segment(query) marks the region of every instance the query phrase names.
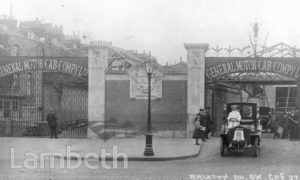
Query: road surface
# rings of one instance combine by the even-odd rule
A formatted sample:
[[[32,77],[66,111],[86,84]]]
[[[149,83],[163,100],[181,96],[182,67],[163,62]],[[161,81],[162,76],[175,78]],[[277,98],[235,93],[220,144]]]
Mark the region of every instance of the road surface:
[[[12,163],[23,167],[11,169],[11,161],[9,157],[1,159],[0,166],[1,179],[39,179],[55,180],[64,179],[143,179],[207,179],[212,180],[216,179],[241,180],[249,180],[253,179],[272,180],[300,180],[300,141],[294,141],[266,139],[263,140],[261,150],[258,158],[252,157],[251,152],[228,153],[224,158],[219,155],[219,138],[213,138],[203,144],[200,155],[195,158],[183,160],[152,162],[128,162],[128,167],[124,169],[124,162],[117,162],[113,168],[113,162],[106,162],[104,165],[96,161],[89,161],[90,167],[98,167],[95,169],[90,169],[83,162],[78,168],[72,169],[66,168],[66,161],[62,168],[59,168],[60,162],[56,159],[54,163],[55,168],[49,168],[50,161],[46,160],[44,168],[39,167],[35,169],[28,169],[23,166],[24,161],[16,160]],[[71,165],[75,165],[73,160]],[[112,168],[108,169],[109,165]]]

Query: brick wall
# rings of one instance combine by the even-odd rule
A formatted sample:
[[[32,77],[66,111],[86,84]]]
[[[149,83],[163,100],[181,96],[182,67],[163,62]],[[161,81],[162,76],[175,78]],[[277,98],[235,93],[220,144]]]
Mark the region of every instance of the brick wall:
[[[162,91],[162,100],[152,100],[152,125],[157,136],[169,136],[171,134],[165,135],[159,132],[172,133],[174,133],[170,136],[177,136],[173,134],[179,133],[183,136],[186,130],[187,106],[187,81],[182,80],[180,81],[171,81],[163,80]],[[134,100],[130,99],[129,94],[130,93],[129,80],[106,80],[106,88],[105,113],[105,117],[106,121],[110,122],[115,121],[122,129],[122,124],[127,121],[130,121],[134,126],[132,129],[136,130],[138,134],[142,134],[145,132],[147,120],[147,110],[148,104],[147,100]]]
[[[297,92],[296,98],[297,108],[299,111],[300,107],[300,77],[297,82],[297,91],[296,94]]]

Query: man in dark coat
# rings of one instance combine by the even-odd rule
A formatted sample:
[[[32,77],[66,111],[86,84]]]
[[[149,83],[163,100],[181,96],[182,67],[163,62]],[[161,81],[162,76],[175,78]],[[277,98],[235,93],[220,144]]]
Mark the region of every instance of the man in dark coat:
[[[206,135],[206,131],[207,121],[205,114],[204,109],[199,109],[199,113],[197,113],[195,120],[195,130],[193,135],[193,138],[197,139],[196,140],[196,144],[198,144],[198,139],[202,138],[202,142],[205,142]],[[196,127],[197,123],[198,120],[199,126],[198,128]]]
[[[290,140],[299,139],[299,131],[300,127],[299,122],[300,115],[298,109],[296,112],[292,112],[292,114],[290,118]]]
[[[206,131],[205,133],[206,139],[210,139],[208,137],[209,132],[210,133],[211,131],[213,136],[212,127],[212,120],[209,113],[210,109],[210,107],[206,107],[205,111],[206,125]]]
[[[57,118],[53,111],[50,111],[46,118],[47,121],[50,129],[50,135],[52,139],[54,137],[57,138]]]
[[[286,121],[289,121],[288,116],[288,115],[289,114],[285,113],[282,118],[279,119],[277,123],[277,128],[275,133],[274,134],[273,140],[274,139],[279,138],[283,139],[286,133],[284,132],[288,130],[286,128],[285,130]]]

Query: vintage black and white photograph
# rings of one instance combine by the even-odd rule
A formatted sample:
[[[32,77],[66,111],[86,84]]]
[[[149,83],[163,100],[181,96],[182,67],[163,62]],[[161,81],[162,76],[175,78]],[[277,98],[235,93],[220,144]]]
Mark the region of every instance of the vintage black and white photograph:
[[[0,0],[0,180],[275,180],[300,180],[300,0]]]

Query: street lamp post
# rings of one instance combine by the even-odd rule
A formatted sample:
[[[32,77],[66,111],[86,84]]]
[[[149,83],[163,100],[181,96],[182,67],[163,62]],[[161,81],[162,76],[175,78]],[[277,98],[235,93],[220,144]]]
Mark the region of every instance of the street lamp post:
[[[151,122],[151,79],[153,71],[154,61],[147,61],[145,65],[147,77],[148,77],[148,107],[147,122],[147,126],[146,141],[146,145],[144,153],[144,156],[153,156],[154,154],[152,144],[152,139]]]
[[[41,109],[42,113],[41,111],[42,117],[41,119],[44,123],[45,119],[45,109],[44,105],[45,107],[44,92],[44,77],[43,70],[41,70],[41,96],[42,100],[41,98]],[[43,61],[44,61],[45,57],[45,38],[41,37],[43,38],[40,38],[41,49],[41,53]]]

